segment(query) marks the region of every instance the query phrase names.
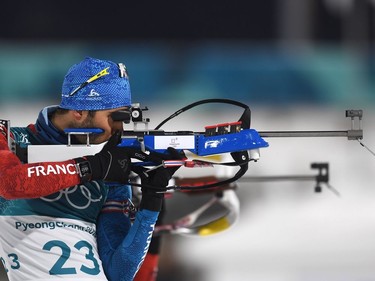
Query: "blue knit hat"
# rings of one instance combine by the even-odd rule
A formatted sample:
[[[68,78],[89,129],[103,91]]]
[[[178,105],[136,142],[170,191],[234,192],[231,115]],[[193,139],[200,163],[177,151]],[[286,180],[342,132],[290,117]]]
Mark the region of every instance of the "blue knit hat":
[[[131,105],[131,93],[129,81],[126,69],[123,64],[117,64],[113,62],[88,57],[79,63],[72,66],[69,70],[64,79],[62,87],[62,97],[60,107],[65,109],[78,110],[99,110],[112,109]]]

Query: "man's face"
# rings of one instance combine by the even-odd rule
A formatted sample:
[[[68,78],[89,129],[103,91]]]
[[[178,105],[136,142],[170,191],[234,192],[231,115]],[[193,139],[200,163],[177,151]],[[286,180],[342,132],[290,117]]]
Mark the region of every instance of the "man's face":
[[[99,128],[103,130],[103,133],[99,134],[94,134],[90,135],[90,144],[97,144],[102,143],[106,141],[117,131],[123,131],[123,121],[113,121],[111,114],[113,112],[126,109],[126,107],[122,107],[120,108],[113,109],[107,110],[100,110],[96,111],[92,114],[87,113],[85,117],[74,127],[79,128]],[[86,141],[86,136],[79,136],[78,134],[77,138],[80,142],[85,143]]]

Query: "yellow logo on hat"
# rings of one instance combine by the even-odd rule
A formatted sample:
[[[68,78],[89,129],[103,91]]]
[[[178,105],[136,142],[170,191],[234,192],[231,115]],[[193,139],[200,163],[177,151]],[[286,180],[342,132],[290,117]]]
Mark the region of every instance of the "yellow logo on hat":
[[[104,69],[95,75],[88,79],[85,83],[90,83],[103,76],[110,74],[108,71],[109,67],[108,67]]]
[[[108,70],[110,68],[108,67],[102,70],[98,73],[93,76],[79,86],[68,95],[71,96],[72,96],[77,92],[83,88],[88,84],[98,79],[99,78],[104,76],[110,74]]]

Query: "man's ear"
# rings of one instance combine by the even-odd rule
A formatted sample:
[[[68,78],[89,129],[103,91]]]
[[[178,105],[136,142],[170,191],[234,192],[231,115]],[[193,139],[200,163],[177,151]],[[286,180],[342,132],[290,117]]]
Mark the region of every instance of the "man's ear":
[[[82,110],[72,110],[71,113],[72,111],[72,115],[74,119],[74,120],[78,121],[78,122],[83,120],[87,117],[88,113],[88,111]]]

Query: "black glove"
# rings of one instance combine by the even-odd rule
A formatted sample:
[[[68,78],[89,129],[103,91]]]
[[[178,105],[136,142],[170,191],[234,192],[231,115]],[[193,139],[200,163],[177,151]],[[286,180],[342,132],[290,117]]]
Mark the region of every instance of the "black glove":
[[[164,195],[165,188],[175,172],[180,168],[178,167],[168,168],[160,167],[156,169],[151,170],[146,173],[139,173],[141,179],[142,189],[142,198],[140,206],[140,209],[146,209],[154,211],[160,211]],[[182,152],[180,153],[170,146],[167,150],[168,154],[159,154],[159,157],[163,160],[175,160],[186,159],[186,155]]]
[[[86,182],[92,180],[102,180],[121,183],[127,183],[129,177],[131,161],[129,155],[127,147],[117,147],[121,139],[121,132],[116,132],[108,141],[100,152],[92,156],[86,156],[82,158],[73,159],[76,161],[81,179],[81,182]]]

